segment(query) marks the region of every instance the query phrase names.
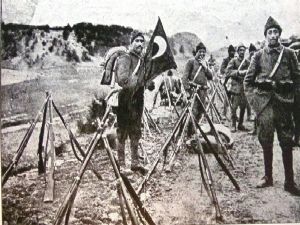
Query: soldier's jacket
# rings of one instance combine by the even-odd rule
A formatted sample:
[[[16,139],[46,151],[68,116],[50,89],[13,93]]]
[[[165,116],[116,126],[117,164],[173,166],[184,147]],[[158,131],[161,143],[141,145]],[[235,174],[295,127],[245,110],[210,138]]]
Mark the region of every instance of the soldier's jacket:
[[[171,92],[176,92],[174,93],[179,94],[181,90],[181,84],[179,79],[177,79],[173,76],[164,76],[162,81],[159,87],[159,90],[160,92],[165,94],[166,92],[166,86],[168,90],[171,94]]]
[[[119,114],[122,115],[124,122],[129,123],[133,120],[139,120],[142,114],[143,108],[143,100],[144,88],[142,87],[136,91],[136,87],[139,75],[140,77],[144,71],[142,66],[138,67],[137,73],[133,74],[138,64],[140,57],[133,52],[129,52],[128,54],[125,54],[119,57],[116,62],[115,72],[116,76],[116,81],[123,89],[119,92],[119,96],[118,100],[119,104],[118,108]]]
[[[267,46],[255,53],[251,60],[251,62],[248,71],[244,80],[245,93],[250,104],[258,115],[265,107],[268,104],[272,97],[276,98],[279,102],[286,103],[293,103],[295,91],[300,94],[300,71],[297,65],[297,59],[294,51],[288,48],[284,48],[282,59],[277,71],[271,80],[278,82],[293,82],[293,88],[291,88],[291,91],[284,93],[279,93],[274,90],[267,91],[259,89],[255,86],[255,82],[261,82],[270,79],[269,76],[273,69],[276,62],[283,47],[281,44],[278,48],[272,49]]]
[[[135,75],[133,75],[133,73],[136,68],[138,64],[140,57],[133,52],[129,52],[126,54],[124,54],[119,57],[116,62],[116,69],[115,67],[116,73],[116,81],[120,87],[121,86],[124,89],[132,89],[136,87],[139,75],[143,72],[141,66]]]
[[[247,59],[241,59],[238,57],[231,59],[229,63],[228,63],[226,76],[231,78],[231,85],[229,89],[229,91],[236,94],[240,94],[244,92],[243,85],[243,80],[245,76],[250,63],[251,62]],[[241,65],[241,62],[242,63],[244,64]]]
[[[223,59],[220,69],[220,74],[222,75],[226,75],[227,71],[227,67],[229,63],[232,58],[231,59],[228,55],[228,57]]]
[[[201,64],[194,58],[190,58],[192,59],[189,59],[185,66],[184,73],[182,78],[182,82],[185,89],[186,90],[190,89],[189,88],[189,81],[192,81],[197,84],[202,85],[207,85],[207,80],[211,80],[213,76],[212,72],[208,65],[208,63],[206,63],[207,69],[202,68],[196,78],[195,77],[196,74]]]

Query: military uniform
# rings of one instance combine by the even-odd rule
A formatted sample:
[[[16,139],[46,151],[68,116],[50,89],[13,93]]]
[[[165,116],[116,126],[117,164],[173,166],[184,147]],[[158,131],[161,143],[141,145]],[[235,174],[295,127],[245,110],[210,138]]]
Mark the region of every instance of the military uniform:
[[[192,96],[193,92],[194,89],[191,87],[190,82],[192,82],[198,85],[200,85],[200,89],[198,89],[198,94],[202,102],[205,103],[205,102],[207,95],[207,80],[212,80],[213,75],[211,70],[208,66],[208,63],[207,65],[207,69],[201,68],[199,72],[198,71],[198,70],[201,65],[197,59],[195,58],[191,58],[193,59],[189,59],[185,66],[184,72],[182,80],[183,85],[187,93],[191,96]],[[199,102],[200,101],[195,101],[193,105],[192,111],[194,116],[197,122],[199,120],[203,111]],[[190,136],[192,135],[192,124],[190,123],[188,127],[188,131],[187,135]]]
[[[231,94],[227,87],[231,85],[231,79],[227,78],[226,75],[227,71],[227,67],[231,59],[233,59],[234,58],[229,56],[225,58],[224,58],[221,65],[220,69],[220,73],[223,77],[224,75],[224,86],[229,102],[231,99]],[[223,110],[223,114],[226,119],[227,116],[227,112],[229,104],[228,101],[224,101]],[[234,49],[232,45],[233,51]]]
[[[285,173],[285,189],[294,188],[293,159],[292,151],[293,139],[293,132],[292,109],[294,98],[294,90],[299,93],[300,91],[300,72],[297,66],[297,60],[293,51],[280,45],[272,48],[267,46],[255,53],[252,59],[246,76],[244,80],[244,85],[247,98],[252,108],[256,113],[257,119],[257,131],[259,141],[263,149],[265,169],[265,181],[261,187],[269,186],[273,185],[272,171],[273,147],[274,132],[277,131],[278,140],[282,150],[282,154]],[[283,51],[281,62],[274,76],[271,79],[269,76],[275,65],[282,50]],[[295,189],[291,189],[296,193]]]
[[[158,93],[160,93],[161,101],[164,105],[168,105],[169,104],[168,93],[169,93],[171,99],[174,104],[177,98],[181,91],[181,84],[179,79],[169,75],[165,76],[163,74],[162,80],[159,86],[158,91],[155,95],[154,97],[154,101],[153,106],[155,106],[157,98]]]
[[[143,72],[143,67],[137,67],[141,58],[135,53],[132,51],[127,54],[122,55],[117,59],[116,66],[116,82],[123,88],[119,93],[118,99],[117,118],[117,125],[118,123],[117,134],[119,143],[118,148],[118,157],[121,164],[124,164],[125,156],[125,141],[129,135],[131,147],[131,165],[132,167],[139,164],[138,148],[139,140],[141,137],[141,123],[143,113],[144,97],[144,88],[142,87],[136,91],[136,87],[138,78]],[[140,61],[140,65],[142,62]]]
[[[238,107],[240,108],[240,114],[239,119],[238,128],[242,129],[243,127],[243,123],[245,111],[247,105],[247,101],[245,95],[243,86],[243,82],[244,76],[245,76],[250,63],[248,59],[244,58],[244,59],[237,57],[238,58],[233,58],[229,63],[227,67],[227,77],[229,77],[232,79],[231,84],[230,90],[232,97],[231,96],[232,105],[231,116],[233,128],[234,132],[236,128],[237,115],[236,114]]]

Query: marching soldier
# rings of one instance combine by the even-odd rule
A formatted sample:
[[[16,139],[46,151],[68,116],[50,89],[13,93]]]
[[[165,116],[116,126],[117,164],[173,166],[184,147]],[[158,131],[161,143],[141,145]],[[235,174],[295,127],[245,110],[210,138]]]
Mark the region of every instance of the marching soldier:
[[[121,166],[125,166],[125,142],[128,136],[130,137],[131,153],[131,170],[145,173],[148,171],[143,166],[139,160],[138,150],[139,140],[141,137],[141,120],[143,112],[144,96],[144,87],[139,88],[135,93],[135,88],[137,84],[138,78],[144,71],[140,65],[142,65],[142,57],[141,57],[145,42],[143,33],[136,31],[132,31],[130,39],[131,43],[129,47],[129,52],[119,57],[116,63],[116,81],[123,89],[119,92],[117,114],[117,121],[118,127],[117,129],[118,145],[117,149],[119,162]]]
[[[228,57],[224,58],[221,65],[220,69],[220,73],[223,78],[224,76],[224,88],[225,88],[229,101],[231,98],[231,93],[227,90],[227,86],[229,81],[229,76],[227,79],[226,75],[227,71],[226,69],[230,60],[234,58],[235,52],[235,48],[231,44],[228,48]],[[229,106],[227,101],[224,101],[223,111],[223,115],[226,119],[227,116],[227,114],[228,108]]]
[[[188,96],[190,98],[197,87],[197,92],[202,102],[204,103],[207,96],[207,91],[208,87],[207,84],[207,80],[212,80],[212,72],[209,67],[208,63],[205,59],[206,49],[205,45],[201,41],[196,47],[195,53],[195,57],[188,60],[185,66],[182,82]],[[203,111],[199,102],[196,100],[193,105],[192,111],[197,123],[200,118]],[[187,136],[191,138],[192,132],[192,122],[188,126]]]
[[[244,131],[248,130],[244,127],[243,123],[245,111],[247,103],[247,101],[244,92],[243,84],[243,80],[245,76],[250,63],[248,59],[246,58],[245,57],[245,52],[246,48],[244,44],[240,43],[237,48],[238,57],[232,59],[229,63],[227,67],[227,77],[231,78],[232,79],[230,92],[231,92],[232,98],[231,96],[232,102],[231,118],[232,120],[232,132],[236,132],[236,130],[238,127],[238,130]],[[240,109],[240,114],[237,128],[236,128],[237,116],[237,112],[238,106]]]
[[[283,47],[279,41],[282,30],[281,26],[271,17],[269,17],[264,29],[264,34],[266,38],[267,44],[264,48],[255,53],[251,61],[250,67],[244,80],[244,84],[248,100],[253,109],[256,113],[257,119],[257,128],[258,138],[263,150],[265,175],[258,184],[256,188],[263,188],[273,185],[272,166],[273,156],[273,145],[274,133],[276,129],[280,146],[282,150],[282,155],[285,177],[284,190],[294,195],[300,196],[300,189],[296,185],[294,181],[293,160],[293,154],[292,150],[293,144],[293,123],[292,116],[294,97],[295,92],[300,94],[300,72],[297,63],[297,59],[295,54],[291,49]]]

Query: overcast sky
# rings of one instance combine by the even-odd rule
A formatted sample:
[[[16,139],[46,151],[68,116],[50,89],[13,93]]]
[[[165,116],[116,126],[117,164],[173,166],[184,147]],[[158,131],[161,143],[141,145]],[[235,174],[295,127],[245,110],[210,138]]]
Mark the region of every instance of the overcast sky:
[[[144,31],[153,30],[157,21],[158,15],[161,19],[168,37],[169,36],[178,32],[186,31],[195,33],[207,46],[211,50],[217,49],[225,45],[243,42],[248,45],[251,42],[264,39],[263,29],[267,19],[270,14],[278,21],[283,28],[283,37],[288,37],[293,34],[300,33],[300,0],[171,0],[63,0],[3,0],[3,17],[5,22],[14,22],[20,14],[13,16],[14,9],[8,9],[13,6],[18,12],[22,12],[22,3],[29,1],[35,8],[30,19],[27,20],[29,24],[48,24],[51,26],[73,24],[80,22],[90,22],[94,24],[116,24],[126,26],[130,26]],[[17,4],[12,4],[13,1],[17,2]]]

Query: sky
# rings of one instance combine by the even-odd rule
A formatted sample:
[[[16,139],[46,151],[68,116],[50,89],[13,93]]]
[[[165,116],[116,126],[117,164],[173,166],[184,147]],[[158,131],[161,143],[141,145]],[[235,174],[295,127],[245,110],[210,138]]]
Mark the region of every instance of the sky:
[[[159,16],[161,19],[168,37],[178,32],[190,32],[194,33],[204,42],[208,49],[212,51],[229,44],[237,45],[240,41],[247,45],[251,42],[264,39],[263,30],[267,19],[270,15],[278,21],[283,29],[282,37],[288,37],[294,34],[300,34],[300,0],[3,0],[3,17],[4,21],[12,22],[21,19],[17,17],[23,14],[28,17],[25,23],[35,25],[48,24],[51,26],[60,26],[68,24],[72,25],[81,22],[90,22],[94,24],[105,24],[109,25],[114,24],[127,26],[144,31],[153,30]],[[22,13],[23,5],[35,7],[32,12]],[[19,15],[14,17],[14,11]]]

